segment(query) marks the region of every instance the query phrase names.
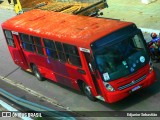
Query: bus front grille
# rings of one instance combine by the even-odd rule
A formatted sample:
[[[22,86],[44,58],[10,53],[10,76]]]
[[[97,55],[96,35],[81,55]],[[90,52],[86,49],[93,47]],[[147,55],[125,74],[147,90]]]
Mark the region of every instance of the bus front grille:
[[[122,90],[134,85],[140,82],[145,79],[147,75],[143,75],[143,76],[137,79],[138,80],[133,80],[133,81],[125,85],[118,88],[120,90]]]

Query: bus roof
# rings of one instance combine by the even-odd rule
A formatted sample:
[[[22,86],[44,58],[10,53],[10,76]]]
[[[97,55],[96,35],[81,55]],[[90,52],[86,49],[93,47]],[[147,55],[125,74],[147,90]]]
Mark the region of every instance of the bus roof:
[[[20,33],[24,33],[45,38],[51,39],[56,41],[60,41],[65,43],[72,44],[78,46],[87,48],[89,47],[91,43],[100,38],[117,30],[129,25],[134,24],[129,22],[124,22],[117,20],[106,19],[90,17],[74,15],[66,14],[58,12],[47,11],[41,10],[31,10],[33,11],[26,12],[20,15],[14,17],[8,20],[2,24],[3,29],[6,29],[19,32]]]

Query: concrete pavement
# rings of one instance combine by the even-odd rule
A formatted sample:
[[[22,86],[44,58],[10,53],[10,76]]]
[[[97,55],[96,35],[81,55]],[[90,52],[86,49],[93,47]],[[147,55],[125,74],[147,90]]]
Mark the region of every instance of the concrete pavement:
[[[149,4],[145,4],[141,3],[141,0],[108,0],[108,5],[110,6],[106,9],[102,11],[104,11],[104,15],[103,16],[108,18],[119,19],[123,21],[128,21],[136,23],[137,26],[141,28],[145,28],[144,31],[146,31],[150,29],[151,31],[149,31],[150,33],[152,30],[157,32],[157,34],[160,30],[160,0],[156,0],[156,1]]]

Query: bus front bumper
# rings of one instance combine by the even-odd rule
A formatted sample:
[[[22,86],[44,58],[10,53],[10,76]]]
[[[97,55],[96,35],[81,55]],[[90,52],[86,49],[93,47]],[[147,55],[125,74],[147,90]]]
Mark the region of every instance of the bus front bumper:
[[[154,69],[152,72],[148,74],[146,78],[142,81],[130,87],[123,90],[120,90],[112,92],[108,92],[107,90],[106,95],[105,101],[109,103],[113,103],[121,100],[135,92],[140,90],[141,89],[145,88],[149,86],[155,82],[156,80],[156,79],[155,75],[156,77],[155,72]]]

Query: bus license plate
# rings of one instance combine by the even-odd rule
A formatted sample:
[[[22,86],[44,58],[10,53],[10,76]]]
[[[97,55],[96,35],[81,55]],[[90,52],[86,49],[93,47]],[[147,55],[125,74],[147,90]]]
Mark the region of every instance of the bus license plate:
[[[130,91],[133,92],[141,88],[141,86],[137,86],[135,87]]]

